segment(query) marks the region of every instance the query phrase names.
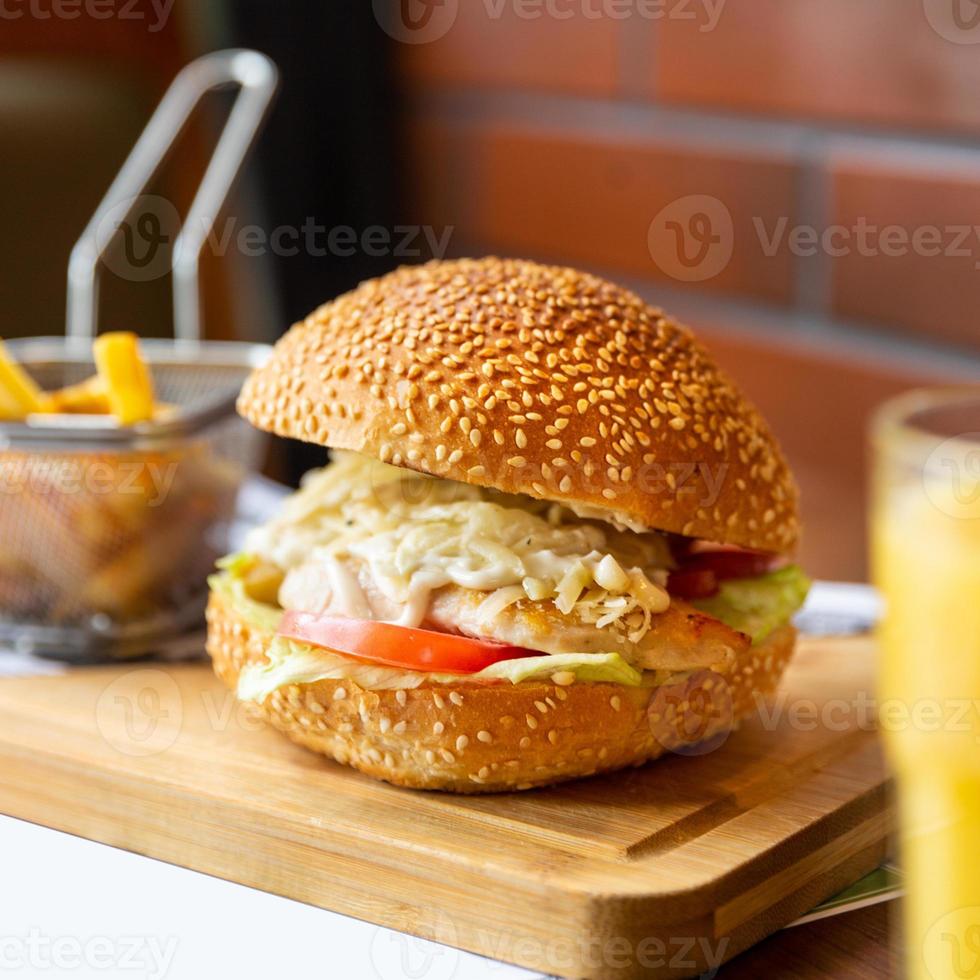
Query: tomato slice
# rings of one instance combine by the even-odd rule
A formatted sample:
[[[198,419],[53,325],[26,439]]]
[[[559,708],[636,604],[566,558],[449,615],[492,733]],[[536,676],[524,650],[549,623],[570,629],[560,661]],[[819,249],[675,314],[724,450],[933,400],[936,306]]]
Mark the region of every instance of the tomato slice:
[[[717,593],[719,582],[728,579],[754,577],[772,570],[782,561],[780,556],[726,546],[693,549],[680,559],[679,567],[670,573],[667,588],[670,593],[682,598],[707,598]]]
[[[711,570],[719,581],[732,578],[755,577],[771,570],[780,562],[780,557],[772,554],[743,550],[727,549],[707,550],[693,553],[691,557],[682,567],[692,567]]]
[[[417,628],[412,628],[381,622],[292,611],[284,614],[278,630],[278,636],[376,663],[413,670],[454,673],[475,673],[499,661],[542,655],[538,652],[520,647]]]
[[[667,588],[670,595],[685,599],[707,598],[717,593],[718,589],[718,580],[714,573],[708,569],[688,568],[682,567],[669,573]]]

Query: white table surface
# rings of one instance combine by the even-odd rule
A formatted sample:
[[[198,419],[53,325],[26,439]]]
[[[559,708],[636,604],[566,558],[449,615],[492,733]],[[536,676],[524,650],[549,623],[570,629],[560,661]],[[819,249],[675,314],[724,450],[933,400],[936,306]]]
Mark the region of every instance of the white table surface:
[[[320,978],[331,980],[515,980],[541,975],[178,867],[0,815],[0,975],[17,977],[130,978],[137,980],[203,980],[207,978]],[[874,593],[866,586],[817,582],[799,620],[811,632],[852,632],[874,621],[878,612]],[[0,658],[0,673],[37,673],[58,668],[29,658],[6,655]],[[255,487],[244,501],[250,517],[278,498],[278,489]]]
[[[10,818],[0,816],[0,976],[98,978],[127,977],[142,980],[197,980],[227,978],[366,980],[515,980],[539,975],[273,895]]]

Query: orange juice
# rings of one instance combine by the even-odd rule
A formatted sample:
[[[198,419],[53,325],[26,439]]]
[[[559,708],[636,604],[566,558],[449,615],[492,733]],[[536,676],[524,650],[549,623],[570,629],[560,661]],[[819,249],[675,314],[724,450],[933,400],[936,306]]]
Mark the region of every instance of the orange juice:
[[[879,722],[898,781],[902,860],[909,884],[904,909],[907,976],[913,980],[980,979],[980,392],[916,392],[884,408],[873,431],[876,452],[872,520],[874,578],[885,599],[885,615],[880,631],[882,655],[879,691]]]

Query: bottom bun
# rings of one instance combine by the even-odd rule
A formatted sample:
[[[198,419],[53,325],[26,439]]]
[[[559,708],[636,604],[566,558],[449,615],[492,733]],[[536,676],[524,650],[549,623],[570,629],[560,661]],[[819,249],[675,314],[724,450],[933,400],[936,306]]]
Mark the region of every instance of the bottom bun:
[[[283,687],[258,704],[259,714],[295,742],[377,778],[405,787],[473,793],[521,790],[641,764],[669,751],[697,754],[721,742],[741,718],[755,710],[758,698],[772,694],[793,652],[797,631],[787,624],[740,656],[728,675],[701,670],[654,687],[629,687],[607,683],[574,683],[566,687],[543,681],[498,684],[425,685],[409,690],[367,690],[350,680],[327,680]],[[208,649],[217,676],[234,691],[244,665],[263,662],[273,634],[250,626],[221,595],[212,594],[208,611]]]

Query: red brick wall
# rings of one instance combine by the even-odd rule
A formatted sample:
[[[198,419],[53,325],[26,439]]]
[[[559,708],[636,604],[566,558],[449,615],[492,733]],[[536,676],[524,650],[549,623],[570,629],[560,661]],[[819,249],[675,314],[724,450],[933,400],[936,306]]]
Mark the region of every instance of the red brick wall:
[[[477,0],[443,0],[423,29],[391,31],[404,102],[406,173],[415,221],[453,228],[451,254],[517,254],[575,264],[627,282],[701,330],[721,361],[769,416],[800,475],[808,526],[802,559],[820,576],[864,577],[864,427],[876,403],[915,383],[980,379],[980,24],[972,25],[970,0]]]

